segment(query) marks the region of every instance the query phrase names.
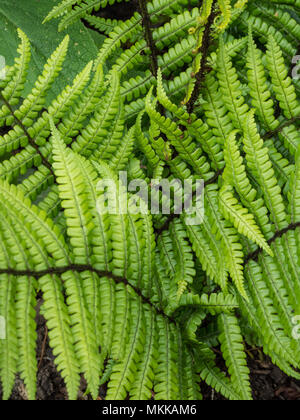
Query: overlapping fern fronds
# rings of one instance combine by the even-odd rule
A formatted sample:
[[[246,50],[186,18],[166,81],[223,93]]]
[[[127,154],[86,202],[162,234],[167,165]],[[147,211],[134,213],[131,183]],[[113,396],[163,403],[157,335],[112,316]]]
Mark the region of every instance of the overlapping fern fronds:
[[[107,29],[111,24],[111,31],[94,63],[89,63],[46,109],[45,104],[47,93],[62,67],[68,44],[67,36],[49,59],[30,94],[23,100],[22,95],[30,60],[30,46],[26,35],[19,31],[21,42],[14,65],[6,70],[7,77],[0,84],[0,123],[3,133],[0,138],[0,315],[6,319],[6,340],[0,340],[0,376],[4,398],[9,399],[17,372],[24,381],[29,399],[35,399],[37,374],[35,308],[39,290],[43,296],[42,313],[46,320],[56,365],[65,381],[70,399],[76,398],[82,373],[89,393],[97,399],[100,384],[107,384],[107,399],[149,399],[201,399],[199,384],[201,378],[229,399],[250,399],[249,371],[246,365],[245,342],[255,340],[281,369],[299,379],[300,344],[292,335],[294,315],[300,313],[299,233],[300,229],[299,86],[288,75],[287,60],[294,53],[300,35],[290,14],[288,36],[283,36],[288,9],[280,8],[275,23],[271,7],[287,2],[268,2],[258,17],[253,2],[207,2],[202,9],[187,10],[185,1],[155,1],[148,4],[149,17],[155,22],[164,14],[168,20],[151,31],[157,50],[155,58],[144,33],[145,26],[139,13],[123,23],[89,20]],[[188,214],[176,215],[174,199],[169,203],[174,215],[121,212],[113,194],[121,194],[130,201],[133,197],[119,181],[119,171],[126,171],[130,182],[138,178],[153,186],[152,180],[204,180],[205,217],[200,224],[190,224]],[[107,5],[107,1],[62,1],[48,18],[63,14],[61,26]],[[107,213],[99,180],[113,180],[118,189],[109,196],[117,208],[113,214]],[[218,368],[212,348],[219,344],[226,364],[224,371]],[[102,67],[115,51],[117,56],[104,76]],[[201,19],[213,14],[219,17],[205,24],[201,39]],[[128,39],[133,43],[128,49],[119,49]],[[200,62],[191,52],[199,46]],[[190,84],[192,65],[196,71],[194,83]],[[288,4],[295,10],[300,9],[297,0]],[[163,194],[158,194],[161,206],[167,203]],[[182,103],[190,87],[190,95],[186,106]],[[236,28],[245,36],[235,40]],[[277,33],[264,23],[272,21]],[[214,340],[205,338],[207,328]]]
[[[261,52],[255,43],[250,29],[248,38],[247,63],[247,72],[243,81],[248,83],[247,89],[243,89],[238,73],[221,37],[213,71],[207,76],[203,88],[203,111],[202,115],[189,114],[169,99],[159,71],[157,98],[154,102],[151,90],[146,100],[146,109],[152,125],[156,127],[155,137],[149,130],[148,141],[154,150],[159,146],[159,135],[166,138],[171,151],[165,159],[165,164],[172,175],[183,180],[191,175],[205,178],[205,222],[200,226],[186,226],[186,231],[195,253],[207,275],[226,292],[233,289],[228,283],[228,273],[238,291],[241,312],[274,362],[290,375],[299,376],[296,371],[299,366],[299,342],[293,338],[292,314],[299,312],[299,282],[300,278],[299,259],[299,220],[293,212],[298,208],[296,192],[299,187],[297,180],[300,139],[298,125],[299,115],[299,99],[293,82],[288,75],[281,50],[271,35],[266,46],[268,58],[264,63],[261,59]],[[241,370],[236,374],[240,381],[246,371],[241,357],[237,355],[228,368]],[[165,221],[161,219],[161,230],[165,242],[172,231],[168,224],[174,216]],[[234,351],[235,331],[228,327],[228,331],[232,330],[232,343],[223,349],[229,353]],[[157,100],[168,113],[168,117],[160,113],[157,106]],[[244,398],[250,393],[240,382],[239,386]],[[224,318],[222,318],[222,341],[226,336]],[[218,170],[218,176],[211,176],[212,170]],[[275,97],[281,110],[275,109]]]
[[[237,32],[240,38],[247,36],[250,23],[255,38],[266,43],[269,35],[273,36],[282,50],[285,59],[289,64],[297,52],[300,35],[299,24],[288,9],[298,12],[300,7],[297,1],[269,1],[262,3],[252,0],[245,1],[227,0],[207,0],[203,2],[182,0],[165,0],[139,1],[137,10],[131,18],[125,21],[113,21],[99,17],[95,11],[104,9],[109,5],[127,0],[114,1],[101,0],[71,1],[67,0],[62,2],[51,11],[45,20],[59,18],[59,29],[63,29],[77,20],[83,18],[97,30],[109,34],[98,54],[96,64],[110,62],[113,69],[121,73],[121,94],[124,99],[127,117],[135,118],[144,106],[144,97],[151,86],[155,83],[157,67],[153,62],[155,57],[166,81],[166,90],[176,103],[182,100],[184,94],[186,103],[191,99],[198,75],[204,63],[205,49],[209,40],[217,37],[227,29],[226,36],[230,42]],[[244,69],[245,51],[242,44],[236,46],[239,50],[239,68]],[[149,44],[149,28],[152,33],[153,42]],[[145,33],[145,26],[147,21],[148,28]],[[145,20],[145,9],[148,15]]]
[[[0,190],[3,201],[1,211],[0,315],[6,319],[6,340],[1,340],[0,369],[3,398],[9,398],[17,371],[25,382],[28,398],[35,399],[37,364],[35,350],[36,333],[35,312],[37,294],[40,289],[43,295],[42,313],[48,325],[50,342],[57,367],[65,381],[70,399],[76,398],[82,372],[86,379],[89,393],[96,399],[102,376],[108,383],[107,398],[124,399],[129,392],[132,399],[151,398],[153,386],[157,399],[200,398],[200,392],[197,385],[198,367],[191,349],[197,345],[191,341],[189,320],[179,315],[180,308],[191,307],[191,314],[201,312],[203,317],[210,313],[231,312],[236,306],[236,299],[233,295],[213,294],[195,294],[192,289],[186,289],[186,273],[191,287],[195,275],[192,251],[189,247],[183,225],[174,223],[174,238],[178,251],[178,267],[182,264],[181,275],[170,279],[156,262],[157,258],[153,222],[151,214],[107,214],[101,211],[101,193],[97,186],[100,179],[117,179],[118,172],[128,166],[136,136],[135,130],[126,130],[118,75],[116,71],[109,85],[105,87],[101,66],[94,73],[91,62],[44,112],[43,99],[54,78],[61,68],[67,45],[67,37],[48,61],[31,94],[19,105],[15,95],[9,95],[14,74],[23,71],[23,63],[28,63],[28,39],[20,32],[21,42],[20,55],[2,83],[3,126],[12,125],[8,133],[1,137],[2,152]],[[180,261],[181,247],[185,243],[185,258]],[[176,290],[174,296],[167,294],[170,289]],[[22,92],[22,86],[18,85],[18,94]],[[105,367],[111,366],[109,376]],[[165,252],[174,253],[172,247]]]

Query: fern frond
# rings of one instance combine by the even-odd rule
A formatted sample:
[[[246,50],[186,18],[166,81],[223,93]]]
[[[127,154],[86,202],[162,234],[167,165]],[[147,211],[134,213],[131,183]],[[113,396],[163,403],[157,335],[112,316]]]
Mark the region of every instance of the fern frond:
[[[157,326],[159,330],[159,347],[160,349],[157,362],[157,366],[154,372],[155,382],[154,391],[158,400],[178,400],[178,381],[177,383],[178,368],[176,364],[176,359],[177,343],[176,336],[178,333],[175,326],[167,323],[165,319],[161,318],[157,320]]]
[[[19,57],[15,58],[14,69],[14,75],[7,74],[8,82],[1,92],[1,96],[9,103],[10,107],[13,107],[17,105],[20,99],[26,80],[31,53],[29,41],[26,35],[18,28],[18,34],[21,40],[21,43],[18,48]],[[0,126],[4,125],[5,121],[7,125],[13,123],[13,116],[11,115],[11,111],[6,105],[2,105],[0,112]]]
[[[119,80],[118,76],[115,72],[111,79],[111,83],[109,88],[99,107],[96,112],[85,127],[81,132],[76,141],[72,145],[72,149],[76,152],[88,157],[97,147],[100,144],[104,150],[105,146],[105,140],[109,143],[108,133],[113,122],[118,114],[121,113],[119,109]],[[120,129],[115,130],[120,132]]]
[[[289,197],[290,210],[291,218],[291,223],[297,223],[300,219],[300,147],[299,145],[298,150],[296,157],[296,164],[294,172],[291,176],[289,191],[288,195]]]
[[[70,238],[70,243],[73,250],[75,263],[80,264],[89,264],[91,256],[90,238],[95,225],[92,220],[92,215],[88,213],[89,196],[85,190],[85,185],[83,175],[79,168],[76,164],[71,151],[67,152],[66,147],[52,121],[50,120],[53,137],[53,157],[54,161],[53,165],[57,178],[59,188],[59,192],[67,221],[67,232]],[[95,399],[97,395],[101,365],[97,350],[97,341],[94,336],[90,317],[84,306],[80,309],[73,305],[82,316],[79,321],[80,344],[81,348],[85,342],[79,357],[91,392]],[[75,276],[65,273],[65,281],[69,283],[71,293],[76,295],[77,305],[83,305],[82,301],[84,289],[80,284]],[[75,313],[71,313],[71,319],[77,323]],[[96,278],[90,278],[90,281],[98,283]],[[73,297],[69,295],[70,302]]]
[[[193,257],[190,251],[183,226],[180,221],[176,221],[172,226],[170,232],[172,237],[175,255],[176,257],[175,278],[174,280],[177,285],[177,300],[179,300],[185,291],[188,285],[192,283],[195,275],[194,263],[193,262]]]
[[[42,310],[47,322],[49,329],[49,334],[50,344],[56,357],[56,363],[59,370],[66,383],[69,399],[76,399],[80,382],[79,371],[79,364],[74,349],[74,340],[70,325],[71,324],[69,315],[63,297],[61,280],[54,276],[45,276],[39,280],[39,285],[43,293],[44,299]]]
[[[127,393],[131,388],[134,381],[138,366],[141,359],[140,354],[143,354],[143,348],[145,344],[145,329],[146,325],[141,302],[140,300],[133,300],[131,304],[131,318],[136,319],[131,324],[129,334],[129,341],[126,347],[126,351],[122,362],[115,364],[113,368],[107,396],[108,399],[118,400],[121,399],[125,399]]]
[[[63,115],[62,121],[59,125],[59,129],[63,136],[66,144],[70,144],[74,137],[78,135],[79,130],[83,128],[85,120],[94,110],[101,102],[100,98],[103,91],[103,70],[101,66],[99,66],[96,71],[90,85],[88,87],[84,92],[82,92],[77,101],[68,111],[68,113]]]
[[[136,13],[132,18],[124,22],[122,22],[117,26],[114,29],[109,35],[109,36],[104,42],[95,61],[95,66],[98,66],[100,64],[104,64],[107,59],[113,54],[116,49],[120,47],[121,43],[125,42],[141,30],[141,17]]]
[[[116,26],[118,26],[120,22],[116,19],[103,18],[96,16],[90,15],[86,15],[84,18],[87,22],[100,32],[103,32],[104,34],[109,35],[113,30]]]
[[[249,35],[249,39],[247,59],[247,64],[248,70],[247,74],[249,82],[250,92],[252,99],[252,105],[256,108],[258,115],[265,127],[269,130],[273,130],[277,128],[279,124],[279,122],[275,120],[275,114],[274,104],[268,86],[264,67],[260,56],[260,52],[254,42],[251,29]]]
[[[278,100],[286,118],[290,119],[300,114],[300,105],[297,99],[294,87],[290,78],[287,71],[282,53],[274,38],[270,35],[267,48],[267,63],[268,69],[270,73],[273,84],[273,88],[277,99]]]
[[[128,263],[129,265],[129,245],[127,240],[128,230],[128,216],[125,207],[124,209],[125,201],[125,195],[124,186],[120,185],[117,176],[107,163],[100,161],[99,162],[93,161],[93,164],[99,174],[103,180],[113,181],[116,186],[116,190],[111,191],[110,187],[107,193],[108,203],[114,203],[110,216],[110,220],[112,247],[113,262],[112,267],[112,272],[117,276],[126,276],[129,268]],[[101,201],[98,204],[98,211],[105,213],[105,203]],[[100,189],[101,195],[105,192]]]
[[[80,4],[82,0],[63,0],[62,2],[53,8],[44,20],[43,23],[45,23],[50,20],[54,18],[58,17],[65,14],[70,11],[75,3]]]
[[[218,392],[225,396],[225,398],[232,400],[241,400],[240,394],[235,391],[232,386],[229,379],[226,376],[224,372],[223,372],[216,366],[215,357],[211,349],[210,349],[205,345],[199,345],[194,354],[198,364],[201,378],[210,386]]]
[[[252,214],[254,214],[264,234],[268,239],[271,234],[271,228],[267,214],[268,212],[262,199],[257,197],[258,194],[251,184],[242,158],[236,140],[236,133],[234,130],[226,139],[224,156],[225,156],[226,167],[223,176],[224,180],[234,187],[238,194],[243,204],[249,209]]]
[[[14,308],[14,299],[16,288],[16,282],[13,276],[3,275],[2,274],[0,282],[0,296],[1,300],[0,313],[5,320],[5,340],[2,339],[0,343],[0,377],[3,390],[3,399],[7,400],[11,394],[15,380],[17,369],[18,352],[15,350],[18,348],[18,344],[16,330],[16,314]],[[5,246],[8,237],[5,238],[5,229],[3,229],[1,233],[1,265],[8,268],[13,262],[10,254]]]
[[[278,230],[287,226],[287,221],[285,209],[280,188],[277,183],[272,166],[269,158],[267,149],[263,145],[263,141],[258,134],[254,117],[254,112],[250,111],[244,123],[244,138],[243,138],[248,165],[255,177],[256,177],[263,192],[266,204],[271,214],[271,217],[275,225]]]
[[[225,184],[222,188],[220,192],[220,202],[221,210],[224,216],[228,220],[230,220],[239,232],[258,244],[262,248],[270,255],[272,256],[274,255],[271,249],[256,223],[255,224],[254,216],[250,213],[238,203],[238,200],[233,196],[232,189]]]
[[[221,21],[218,26],[218,29],[221,31],[225,30],[228,25],[229,25],[231,18],[231,5],[230,0],[218,0],[218,4],[220,8],[221,12]]]
[[[207,273],[222,289],[225,293],[227,289],[228,272],[224,263],[224,255],[218,246],[218,242],[215,237],[211,233],[209,223],[205,223],[200,227],[187,225],[186,227],[187,233],[192,245],[193,249],[203,268]]]
[[[221,242],[226,261],[226,265],[232,278],[243,297],[247,299],[247,296],[244,288],[243,261],[243,250],[238,238],[238,234],[235,228],[228,222],[223,220],[220,214],[219,209],[216,191],[215,192],[215,187],[210,187],[207,192],[205,198],[206,203],[205,206],[208,217],[213,227],[214,224],[213,232]]]
[[[108,0],[82,0],[76,1],[77,5],[73,6],[75,7],[70,10],[66,10],[69,12],[64,14],[59,24],[59,30],[62,31],[75,22],[86,15],[86,14],[90,14],[93,10],[98,11],[101,7],[105,7],[108,3]],[[110,4],[114,3],[114,0],[109,1]]]
[[[237,320],[235,316],[222,314],[218,319],[221,332],[219,338],[223,355],[232,381],[233,387],[243,400],[252,400],[250,385],[250,372],[247,365],[242,336]]]
[[[205,294],[200,296],[189,293],[182,296],[180,302],[180,307],[185,306],[190,306],[201,309],[203,314],[203,311],[208,311],[212,316],[222,313],[231,313],[238,306],[235,298],[233,295],[220,293],[213,293],[209,296]]]
[[[52,84],[58,75],[62,67],[62,65],[66,55],[69,41],[69,36],[66,36],[60,45],[49,59],[45,65],[42,75],[38,79],[31,93],[27,97],[24,101],[20,108],[15,112],[16,117],[20,119],[25,126],[31,126],[38,113],[43,107],[45,100],[46,95]]]
[[[243,124],[246,114],[249,109],[248,105],[245,102],[241,90],[241,84],[238,78],[237,73],[235,69],[232,65],[229,55],[225,48],[223,39],[221,36],[220,41],[218,60],[218,68],[217,73],[220,86],[221,93],[222,93],[225,105],[235,126],[236,129],[242,131]]]
[[[121,145],[121,147],[117,147],[120,145],[118,144],[114,147],[118,148],[118,151],[113,157],[110,165],[115,172],[119,172],[123,170],[127,165],[129,161],[134,145],[134,127],[132,127],[125,136]]]
[[[36,392],[36,383],[35,379],[37,371],[37,363],[35,351],[35,345],[37,338],[35,317],[35,313],[34,309],[36,305],[35,293],[36,291],[36,282],[34,278],[23,277],[18,279],[18,282],[16,292],[17,297],[16,302],[16,320],[19,354],[18,364],[21,377],[24,381],[28,395],[28,400],[34,400]]]
[[[87,203],[88,199],[83,180],[80,176],[80,170],[75,164],[72,153],[67,153],[66,147],[54,125],[53,120],[50,120],[53,139],[53,151],[54,167],[59,187],[59,193],[67,216],[68,232],[71,238],[71,245],[73,246],[75,262],[79,264],[88,264],[91,251],[88,239],[94,227],[91,215],[88,215],[88,208]]]

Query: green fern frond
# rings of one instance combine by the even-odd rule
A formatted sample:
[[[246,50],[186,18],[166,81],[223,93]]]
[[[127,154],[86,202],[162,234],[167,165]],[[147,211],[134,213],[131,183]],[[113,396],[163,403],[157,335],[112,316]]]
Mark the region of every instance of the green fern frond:
[[[63,0],[60,4],[54,7],[44,20],[44,23],[56,17],[58,17],[65,14],[66,13],[71,10],[72,6],[75,4],[80,4],[82,0]]]
[[[291,80],[288,76],[288,72],[285,65],[281,50],[272,36],[270,36],[267,49],[267,65],[272,79],[273,87],[277,100],[278,100],[286,118],[290,119],[300,114],[300,105],[297,99],[294,87]]]
[[[274,255],[266,240],[258,227],[255,222],[253,214],[248,213],[248,210],[242,207],[234,196],[232,192],[232,188],[227,186],[226,187],[226,183],[220,191],[220,204],[223,214],[226,219],[231,221],[239,232],[258,244],[262,248],[270,255],[273,256]]]
[[[289,194],[289,202],[290,206],[291,222],[293,223],[297,223],[300,218],[300,145],[296,156],[296,163],[295,170],[291,177],[290,183]]]
[[[225,48],[223,39],[221,36],[220,41],[218,60],[218,78],[220,86],[220,90],[223,96],[224,102],[236,129],[242,131],[243,124],[246,114],[249,109],[247,103],[245,103],[241,90],[241,84],[238,78],[236,70],[232,65],[229,55]]]
[[[68,2],[67,7],[64,1],[59,8],[55,10],[53,15],[48,15],[47,20],[57,16],[57,13],[63,13],[63,16],[59,24],[59,30],[62,31],[70,25],[74,23],[79,19],[83,17],[87,14],[90,14],[93,10],[98,11],[101,7],[105,7],[108,3],[108,0],[101,0],[99,3],[99,0],[89,0],[77,1],[72,3],[76,3],[74,8],[70,9]],[[109,0],[109,3],[112,4],[116,1],[113,0]],[[63,8],[62,12],[59,11]]]
[[[277,231],[287,226],[287,222],[285,208],[281,194],[280,188],[277,184],[272,165],[269,158],[267,149],[263,145],[263,141],[258,134],[254,117],[254,113],[252,110],[248,115],[244,123],[244,138],[243,138],[248,165],[254,176],[256,177],[263,192],[266,204],[271,214],[271,218],[275,224]]]
[[[233,386],[236,392],[240,394],[243,400],[250,400],[252,399],[249,376],[250,372],[247,365],[242,336],[236,317],[223,314],[218,317],[219,326],[221,333],[219,338],[223,355],[226,362]]]
[[[275,114],[274,103],[271,97],[271,92],[269,91],[264,67],[260,56],[260,52],[257,48],[254,42],[251,29],[250,31],[249,36],[249,41],[247,59],[248,73],[247,73],[253,105],[256,109],[259,117],[264,125],[268,130],[275,130],[278,126],[279,122],[275,120]]]
[[[53,157],[54,161],[53,165],[59,187],[59,192],[67,222],[67,230],[73,250],[74,256],[74,262],[78,264],[89,264],[91,260],[91,249],[89,243],[94,226],[92,219],[92,215],[88,214],[88,195],[85,191],[83,179],[83,174],[80,170],[80,167],[76,166],[72,154],[67,153],[66,147],[52,121],[50,120],[53,137]],[[82,352],[79,357],[85,373],[89,388],[94,398],[97,396],[101,364],[97,352],[97,341],[94,337],[93,330],[90,317],[86,310],[80,310],[83,312],[80,321],[84,321],[80,331],[81,335],[80,339],[81,347],[84,341],[84,353]],[[70,287],[74,288],[73,292],[77,293],[78,304],[83,298],[84,289],[78,282],[76,275],[72,278],[73,276],[66,274],[66,282],[70,282]],[[98,287],[98,280],[91,273],[91,279],[86,278],[86,281],[96,282],[96,287]],[[84,309],[83,301],[81,304]]]
[[[7,77],[8,83],[6,83],[2,90],[1,95],[8,103],[12,107],[16,106],[19,102],[22,91],[23,91],[26,80],[31,53],[29,41],[26,35],[18,28],[18,34],[21,40],[21,43],[18,48],[18,53],[21,55],[15,59],[14,68],[14,75],[8,74]],[[13,120],[12,116],[10,115],[11,111],[7,106],[8,105],[3,105],[0,111],[0,127],[6,122],[7,125],[11,124]]]
[[[200,345],[196,351],[195,356],[197,363],[199,367],[200,373],[201,378],[210,386],[218,392],[221,392],[227,399],[234,400],[241,400],[240,394],[235,391],[225,373],[220,370],[217,366],[215,361],[215,357],[211,349],[210,349],[205,345]]]
[[[231,18],[231,5],[230,0],[218,0],[218,4],[220,8],[222,14],[221,21],[218,26],[218,28],[221,32],[222,31],[229,25]]]
[[[20,119],[25,126],[31,126],[34,118],[36,118],[38,114],[37,114],[42,108],[45,102],[46,95],[52,84],[57,77],[62,67],[62,65],[66,55],[69,41],[69,36],[66,36],[60,45],[57,49],[53,54],[45,65],[42,75],[38,79],[31,93],[27,97],[24,101],[22,105],[15,113],[16,117]]]

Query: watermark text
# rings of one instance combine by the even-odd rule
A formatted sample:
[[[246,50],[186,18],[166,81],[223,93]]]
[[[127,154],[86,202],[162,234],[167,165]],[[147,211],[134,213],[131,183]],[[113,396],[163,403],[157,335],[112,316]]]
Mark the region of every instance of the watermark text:
[[[185,214],[185,223],[189,225],[198,225],[203,223],[204,215],[204,180],[185,179],[183,183],[180,179],[152,179],[149,185],[144,179],[134,179],[128,182],[128,173],[122,170],[119,174],[119,179],[103,179],[98,182],[97,187],[98,196],[97,205],[97,211],[101,214],[148,214],[149,212],[153,215],[161,214],[165,215],[176,214]]]
[[[0,55],[0,80],[1,80],[5,79],[6,75],[6,62],[5,57]]]
[[[295,326],[292,331],[292,335],[295,340],[300,340],[300,315],[292,317],[292,322],[294,326],[295,324]]]
[[[295,65],[292,70],[292,78],[295,80],[299,80],[300,78],[300,55],[295,55],[292,60],[292,64],[296,64]]]
[[[6,338],[6,322],[4,317],[2,316],[0,316],[0,340],[5,340]]]

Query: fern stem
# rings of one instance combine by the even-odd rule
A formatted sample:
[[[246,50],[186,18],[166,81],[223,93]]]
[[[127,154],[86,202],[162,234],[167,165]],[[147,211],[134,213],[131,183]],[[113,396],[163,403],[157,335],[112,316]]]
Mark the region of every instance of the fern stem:
[[[28,140],[32,147],[36,150],[37,154],[39,154],[44,165],[51,173],[54,177],[55,177],[54,173],[52,169],[51,165],[43,155],[40,150],[39,146],[35,143],[34,139],[29,135],[28,131],[20,119],[16,117],[15,113],[10,104],[3,95],[1,91],[0,94],[1,99],[5,104],[9,110],[15,121],[23,131],[26,136],[27,136]]]
[[[47,275],[61,275],[65,273],[70,271],[78,273],[89,272],[97,274],[100,277],[104,277],[112,279],[116,284],[124,284],[129,287],[133,289],[137,295],[141,298],[144,303],[147,304],[156,311],[156,313],[166,319],[171,324],[177,325],[176,319],[173,317],[167,314],[161,309],[156,306],[151,300],[151,298],[144,296],[141,290],[132,284],[130,282],[127,278],[114,275],[113,273],[96,269],[90,265],[76,264],[72,264],[62,267],[50,267],[44,270],[39,271],[29,270],[19,270],[10,268],[4,269],[0,269],[0,275],[7,274],[12,276],[29,277],[35,278],[37,280]],[[211,307],[224,307],[227,305],[219,305],[209,305]],[[203,304],[198,306],[206,307],[207,305]],[[47,330],[46,332],[46,339],[47,337]]]
[[[206,74],[206,67],[209,50],[211,37],[212,26],[214,22],[216,15],[214,8],[216,0],[214,0],[212,7],[212,11],[208,18],[207,25],[206,23],[203,36],[202,45],[200,51],[201,55],[202,55],[201,59],[201,63],[199,72],[195,75],[196,83],[193,92],[189,101],[187,104],[187,110],[189,114],[193,113],[195,104],[199,96],[200,90]]]
[[[8,269],[0,269],[0,274],[9,274],[13,276],[21,276],[32,277],[38,280],[39,279],[47,275],[61,275],[65,273],[70,271],[78,273],[89,272],[97,274],[100,277],[104,277],[112,279],[115,283],[120,284],[124,284],[132,288],[135,292],[143,301],[145,303],[154,308],[158,315],[160,315],[167,319],[171,323],[176,324],[175,319],[168,315],[161,309],[154,305],[150,298],[143,295],[142,291],[132,284],[130,282],[127,278],[117,276],[110,272],[98,270],[90,265],[73,264],[63,267],[54,267],[39,271],[24,270]]]
[[[141,16],[142,16],[142,25],[144,29],[145,38],[146,38],[147,45],[150,50],[151,70],[154,77],[157,78],[158,72],[158,61],[156,45],[155,44],[151,27],[151,21],[150,16],[148,12],[147,5],[147,0],[138,0],[139,7]]]
[[[269,239],[267,243],[271,246],[277,239],[282,237],[282,236],[290,231],[293,231],[300,227],[300,222],[296,222],[298,223],[293,223],[288,226],[285,228],[276,232],[275,232],[274,236]],[[172,221],[176,219],[179,215],[173,214],[169,216],[169,217],[163,225],[162,227],[157,230],[156,234],[156,238],[158,238],[164,231],[168,230]],[[257,250],[253,252],[248,254],[245,258],[244,263],[244,265],[246,265],[252,260],[256,261],[261,253],[263,252],[263,248],[258,248]],[[1,275],[1,271],[0,269],[0,273]]]
[[[300,222],[296,222],[298,223],[293,223],[281,230],[276,232],[273,237],[268,240],[268,245],[272,245],[277,239],[282,237],[282,236],[290,231],[293,231],[300,227]],[[244,265],[246,265],[252,260],[256,261],[261,253],[263,252],[263,249],[259,248],[257,250],[247,255],[244,261]]]
[[[269,139],[271,138],[282,131],[285,128],[293,124],[297,121],[300,120],[300,115],[298,115],[284,122],[284,123],[280,125],[274,130],[267,132],[263,137],[263,139]]]

